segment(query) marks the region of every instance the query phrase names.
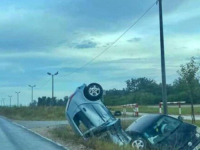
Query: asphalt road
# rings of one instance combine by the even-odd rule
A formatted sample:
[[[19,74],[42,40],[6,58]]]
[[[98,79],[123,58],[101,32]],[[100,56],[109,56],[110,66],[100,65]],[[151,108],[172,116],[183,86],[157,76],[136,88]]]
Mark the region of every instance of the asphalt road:
[[[43,138],[38,135],[31,132],[23,128],[12,123],[12,122],[5,118],[0,116],[0,150],[66,150],[61,146],[57,145],[54,143]]]

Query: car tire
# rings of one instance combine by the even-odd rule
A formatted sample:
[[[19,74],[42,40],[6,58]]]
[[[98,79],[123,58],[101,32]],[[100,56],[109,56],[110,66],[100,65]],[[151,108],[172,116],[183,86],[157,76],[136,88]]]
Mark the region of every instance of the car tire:
[[[90,84],[84,88],[84,95],[88,100],[93,101],[99,100],[102,96],[103,94],[103,90],[101,86],[102,85],[100,85],[96,83],[92,83]]]
[[[145,150],[146,148],[146,142],[141,138],[135,138],[137,139],[133,139],[131,142],[131,145],[133,149],[138,150]]]

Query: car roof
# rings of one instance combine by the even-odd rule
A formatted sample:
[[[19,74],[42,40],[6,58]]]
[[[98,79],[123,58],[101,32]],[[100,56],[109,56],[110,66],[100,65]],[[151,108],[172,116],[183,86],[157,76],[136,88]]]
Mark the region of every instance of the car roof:
[[[139,118],[130,125],[126,130],[128,132],[133,132],[142,133],[156,121],[162,117],[162,116],[166,116],[165,115],[157,114],[147,114],[149,115],[145,115]]]

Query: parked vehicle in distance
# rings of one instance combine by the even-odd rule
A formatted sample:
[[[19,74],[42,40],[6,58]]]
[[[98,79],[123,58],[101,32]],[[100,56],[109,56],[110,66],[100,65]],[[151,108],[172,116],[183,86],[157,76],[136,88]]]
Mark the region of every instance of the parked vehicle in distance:
[[[126,129],[126,133],[132,138],[131,143],[132,147],[134,148],[143,150],[144,149],[152,149],[173,150],[200,150],[200,128],[194,125],[183,122],[175,118],[169,116],[158,114],[149,114],[151,115],[146,115],[141,117],[134,122]]]
[[[102,87],[98,84],[96,83],[92,83],[88,85],[84,84],[82,86],[78,87],[74,94],[71,95],[67,103],[65,114],[69,123],[76,134],[80,135],[81,136],[85,139],[89,138],[93,136],[107,140],[110,140],[115,143],[119,145],[122,145],[130,143],[131,139],[125,132],[126,131],[122,130],[120,120],[115,118],[112,114],[105,106],[100,100],[102,96],[103,92],[103,91]]]
[[[122,115],[121,111],[115,111],[114,114],[114,116],[121,116]]]

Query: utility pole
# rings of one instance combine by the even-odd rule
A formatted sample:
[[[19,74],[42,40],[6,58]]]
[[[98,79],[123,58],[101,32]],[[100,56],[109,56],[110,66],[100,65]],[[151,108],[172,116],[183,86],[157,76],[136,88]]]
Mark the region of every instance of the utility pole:
[[[160,39],[161,55],[161,68],[162,72],[161,70],[162,76],[162,96],[163,106],[164,114],[166,115],[168,114],[167,109],[167,98],[166,83],[166,79],[165,64],[165,59],[164,44],[164,39],[163,26],[163,22],[162,7],[162,0],[159,0],[159,13],[160,29]]]
[[[17,93],[17,105],[19,108],[19,95],[20,91],[18,92],[14,92]]]
[[[4,103],[5,98],[2,98],[3,105],[5,106],[5,101]]]
[[[55,74],[52,74],[48,72],[47,74],[52,76],[52,101],[53,103],[54,93],[54,76],[59,74],[58,73],[57,71]]]
[[[12,96],[7,96],[10,97],[10,108],[11,106],[11,100]]]
[[[33,89],[36,85],[31,86],[31,85],[28,86],[32,88],[32,93],[31,100],[33,104]]]

